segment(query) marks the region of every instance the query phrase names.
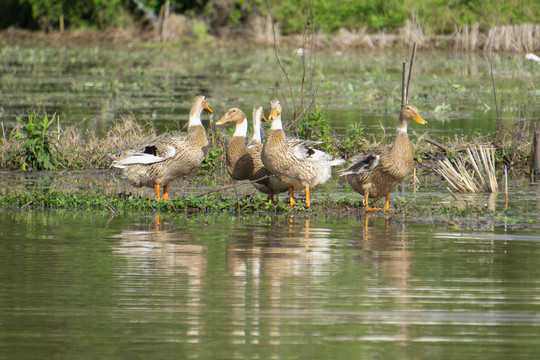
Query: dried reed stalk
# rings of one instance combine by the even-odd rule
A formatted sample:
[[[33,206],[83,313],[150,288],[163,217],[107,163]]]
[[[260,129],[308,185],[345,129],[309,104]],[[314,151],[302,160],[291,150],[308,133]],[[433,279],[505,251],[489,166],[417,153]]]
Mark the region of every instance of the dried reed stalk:
[[[436,164],[435,171],[441,175],[457,192],[477,192],[481,191],[488,192],[498,192],[498,186],[495,174],[495,150],[492,146],[487,148],[480,145],[476,147],[468,148],[467,153],[468,157],[464,158],[457,154],[451,162],[450,159],[438,160]],[[473,168],[470,173],[468,168]]]
[[[454,32],[451,37],[451,41],[453,42],[455,50],[466,51],[476,51],[479,43],[479,38],[480,34],[479,29],[479,25],[480,24],[476,23],[471,26],[467,24],[465,25],[457,26]]]
[[[540,48],[540,25],[534,24],[522,24],[519,25],[495,26],[489,30],[484,48],[484,50],[491,51],[520,51],[531,52]]]

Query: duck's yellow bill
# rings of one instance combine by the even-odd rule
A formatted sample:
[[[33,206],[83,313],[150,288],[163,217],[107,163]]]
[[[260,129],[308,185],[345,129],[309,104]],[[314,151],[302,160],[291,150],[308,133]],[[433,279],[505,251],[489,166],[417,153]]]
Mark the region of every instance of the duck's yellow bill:
[[[209,106],[206,106],[204,109],[206,112],[213,113],[213,112]]]
[[[413,116],[413,119],[418,123],[423,124],[427,124],[427,120],[426,122],[420,115],[417,114]]]

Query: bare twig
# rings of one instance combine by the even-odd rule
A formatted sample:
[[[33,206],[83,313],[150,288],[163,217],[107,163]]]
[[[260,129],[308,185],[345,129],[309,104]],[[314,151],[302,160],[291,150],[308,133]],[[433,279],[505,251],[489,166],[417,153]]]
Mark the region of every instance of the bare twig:
[[[493,93],[495,105],[496,112],[497,128],[497,136],[496,138],[498,142],[502,128],[501,130],[501,123],[499,113],[497,97],[495,82],[493,72],[493,60],[491,56],[490,59],[490,72],[492,83]]]
[[[409,71],[408,75],[406,91],[405,96],[405,101],[406,105],[408,103],[409,91],[410,86],[411,76],[412,71],[415,57],[416,49],[416,42],[413,43],[413,48],[410,62],[409,67]]]
[[[406,68],[406,59],[404,59],[402,65],[402,86],[401,103],[401,107],[403,107],[405,105],[406,101],[406,85],[405,81],[406,75],[405,76]]]
[[[288,73],[281,62],[279,56],[277,46],[277,40],[275,28],[274,23],[274,19],[273,15],[271,11],[270,0],[268,0],[268,8],[270,19],[271,19],[273,35],[274,45],[275,56],[279,66],[284,74],[287,80],[293,104],[293,118],[296,119],[297,112],[295,99],[290,78]]]
[[[265,176],[255,180],[249,181],[245,181],[226,186],[219,187],[219,188],[205,192],[196,196],[197,197],[201,197],[206,196],[210,194],[219,192],[231,189],[235,189],[239,187],[252,184],[260,181],[265,179],[269,177],[268,175]]]
[[[446,152],[448,151],[447,147],[429,138],[424,139],[429,143],[437,147]]]

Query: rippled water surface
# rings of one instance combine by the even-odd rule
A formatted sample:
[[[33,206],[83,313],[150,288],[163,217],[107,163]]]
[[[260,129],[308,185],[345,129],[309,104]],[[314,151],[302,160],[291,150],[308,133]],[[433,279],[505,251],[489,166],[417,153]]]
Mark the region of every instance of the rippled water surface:
[[[429,225],[417,225],[376,217],[363,218],[260,216],[239,217],[201,215],[111,217],[86,212],[37,210],[29,212],[0,211],[0,359],[85,359],[108,358],[145,359],[195,358],[216,359],[328,359],[332,358],[473,359],[537,358],[540,354],[540,231],[512,233],[488,232],[448,232]]]
[[[540,359],[540,208],[538,184],[511,182],[508,199],[504,194],[450,195],[439,180],[425,181],[421,173],[419,191],[405,183],[391,198],[400,205],[398,214],[365,217],[360,211],[349,211],[346,216],[317,210],[292,217],[268,213],[238,216],[198,214],[115,216],[97,211],[22,209],[0,210],[0,359],[453,359]],[[14,129],[16,117],[36,109],[60,115],[60,127],[70,125],[100,136],[120,117],[132,114],[140,121],[153,121],[158,131],[183,127],[193,95],[206,94],[217,117],[232,105],[248,111],[257,104],[267,107],[271,98],[281,97],[289,120],[292,106],[285,79],[275,61],[274,49],[266,47],[233,48],[145,44],[43,44],[32,42],[3,43],[0,52],[0,121],[4,135]],[[411,131],[426,132],[433,138],[486,134],[496,128],[490,67],[499,93],[501,122],[511,129],[516,118],[530,124],[540,115],[537,81],[540,67],[509,54],[493,56],[418,51],[410,97],[430,124],[426,127],[411,126]],[[340,132],[360,119],[370,137],[394,132],[398,108],[401,62],[408,52],[321,51],[305,58],[315,62],[311,86],[317,91],[317,103],[327,114],[334,131]],[[64,192],[99,189],[107,193],[134,192],[151,198],[151,189],[133,189],[110,170],[74,172],[0,172],[0,192],[55,189]],[[313,192],[314,202],[351,198],[352,191],[335,179]],[[302,68],[293,48],[279,48],[283,63],[288,67],[298,101]],[[188,178],[170,185],[172,196],[200,195],[209,189]],[[449,213],[414,213],[425,207],[449,207]],[[224,196],[239,197],[236,188]]]
[[[160,131],[183,127],[194,95],[201,93],[207,96],[217,119],[230,107],[240,107],[249,115],[253,106],[262,105],[268,111],[270,99],[280,97],[284,106],[284,120],[290,122],[293,112],[293,103],[287,80],[276,61],[274,48],[261,46],[210,46],[206,44],[117,44],[45,43],[22,41],[4,43],[0,51],[0,120],[9,132],[15,124],[15,118],[33,110],[45,110],[50,114],[57,112],[63,126],[72,124],[96,134],[104,134],[115,120],[131,114],[141,121],[152,121]],[[497,116],[493,93],[491,68],[499,99],[499,116],[503,124],[512,128],[515,120],[531,122],[540,116],[539,87],[540,66],[524,59],[523,54],[470,54],[454,52],[418,50],[409,98],[429,122],[428,127],[412,126],[419,134],[429,131],[431,138],[470,136],[476,133],[485,135],[497,128]],[[383,136],[381,125],[392,134],[395,130],[399,111],[402,61],[411,55],[407,49],[399,49],[389,52],[321,48],[316,51],[307,51],[304,71],[302,58],[294,55],[295,47],[280,45],[278,49],[282,61],[288,72],[297,106],[301,107],[302,87],[307,93],[305,101],[311,101],[311,94],[316,94],[316,104],[327,114],[334,131],[342,132],[351,125],[360,121],[369,131],[369,136]]]

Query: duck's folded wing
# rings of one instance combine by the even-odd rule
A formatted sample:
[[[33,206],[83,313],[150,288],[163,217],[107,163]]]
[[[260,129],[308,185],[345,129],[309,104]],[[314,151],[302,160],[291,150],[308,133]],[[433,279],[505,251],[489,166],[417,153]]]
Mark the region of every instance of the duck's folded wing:
[[[313,145],[314,146],[320,143],[316,141],[307,141],[295,138],[286,138],[287,148],[291,149],[292,154],[299,160],[312,160],[316,157],[320,157],[319,150],[313,149]]]
[[[161,137],[160,138],[134,149],[126,151],[120,154],[113,155],[114,160],[111,166],[119,168],[124,168],[130,165],[138,164],[147,165],[163,161],[177,154],[177,150],[176,146],[181,146],[182,140],[178,139],[175,143],[170,139],[165,139]]]
[[[351,165],[347,168],[341,171],[340,176],[359,174],[372,170],[378,166],[380,162],[380,154],[365,154],[367,155],[362,155],[351,158]]]

